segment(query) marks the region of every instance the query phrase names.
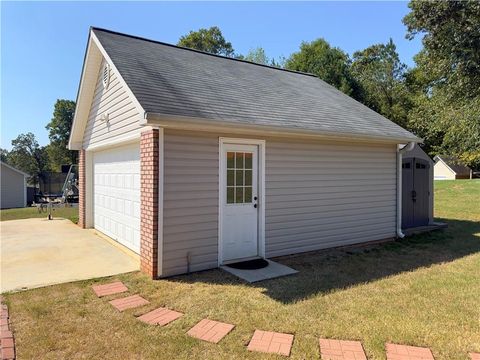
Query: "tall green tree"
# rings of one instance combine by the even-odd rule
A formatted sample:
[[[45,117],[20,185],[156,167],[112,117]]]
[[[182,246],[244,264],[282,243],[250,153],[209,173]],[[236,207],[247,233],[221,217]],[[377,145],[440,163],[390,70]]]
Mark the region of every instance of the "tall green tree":
[[[435,84],[449,84],[450,92],[454,91],[462,96],[475,97],[480,94],[480,2],[475,0],[459,1],[434,1],[412,0],[408,5],[411,10],[402,20],[407,27],[407,38],[411,39],[417,36],[421,36],[425,54],[422,58],[422,66],[435,74],[434,79]]]
[[[340,49],[335,47],[331,47],[329,43],[323,39],[318,39],[311,42],[301,42],[300,51],[292,54],[287,60],[285,64],[285,68],[292,70],[311,73],[316,75],[326,82],[347,94],[357,99],[361,99],[361,92],[359,87],[352,75],[350,71],[350,60],[347,54]]]
[[[78,152],[69,150],[67,148],[76,105],[74,101],[68,100],[60,99],[55,103],[54,108],[53,117],[46,127],[49,132],[50,143],[47,147],[47,150],[50,162],[50,167],[55,171],[59,171],[61,166],[65,164],[75,164],[77,161]]]
[[[271,62],[270,60],[266,54],[265,50],[261,47],[256,47],[258,48],[252,49],[242,58],[245,60],[265,65],[269,65]]]
[[[43,172],[49,170],[48,161],[48,156],[46,152],[45,147],[41,147],[36,139],[34,134],[29,132],[25,134],[20,134],[16,139],[12,140],[12,149],[9,154],[8,157],[9,164],[31,175],[29,181],[36,185],[38,184]]]
[[[401,62],[392,39],[387,43],[373,45],[363,50],[354,53],[351,69],[352,74],[363,88],[363,102],[368,106],[391,120],[402,126],[406,126],[408,110],[410,106],[408,93],[405,84],[406,65]]]
[[[6,149],[0,148],[0,160],[3,162],[8,163],[8,161],[9,151]]]
[[[218,55],[222,55],[230,57],[234,56],[234,50],[231,43],[225,39],[221,31],[216,25],[208,29],[202,28],[196,31],[191,31],[186,35],[180,37],[178,44],[180,46],[186,47]]]
[[[409,75],[407,83],[414,94],[414,106],[408,117],[410,127],[426,140],[431,155],[443,153],[456,156],[471,166],[480,168],[480,1],[467,1],[431,2],[412,0],[409,4],[411,12],[403,19],[408,28],[407,38],[421,36],[424,48],[415,58],[417,66]]]

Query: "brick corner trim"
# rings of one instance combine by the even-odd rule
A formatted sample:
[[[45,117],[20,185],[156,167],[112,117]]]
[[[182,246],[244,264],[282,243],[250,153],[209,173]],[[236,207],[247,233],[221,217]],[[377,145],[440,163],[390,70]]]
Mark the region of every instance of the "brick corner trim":
[[[141,133],[140,148],[140,163],[141,202],[140,227],[140,270],[153,278],[157,278],[158,240],[158,217],[159,175],[159,129],[151,129]]]
[[[86,196],[86,188],[85,184],[86,176],[85,170],[86,164],[86,151],[82,149],[83,150],[79,150],[78,171],[79,196],[79,213],[78,226],[82,228],[86,228],[86,202],[85,204]]]
[[[1,323],[0,342],[0,360],[11,360],[15,359],[15,347],[13,334],[11,330],[8,309],[7,305],[3,303],[3,299],[0,298],[0,319]]]

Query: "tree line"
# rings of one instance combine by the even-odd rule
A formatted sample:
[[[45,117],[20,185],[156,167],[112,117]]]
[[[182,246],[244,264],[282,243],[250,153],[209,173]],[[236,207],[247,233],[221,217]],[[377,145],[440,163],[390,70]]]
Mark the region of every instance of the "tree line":
[[[314,74],[331,85],[424,139],[424,148],[429,155],[446,154],[456,157],[468,165],[476,168],[480,168],[480,1],[434,1],[412,0],[409,4],[410,11],[403,19],[406,29],[406,38],[422,37],[423,49],[414,57],[415,67],[409,68],[402,62],[392,39],[383,44],[375,44],[355,52],[350,56],[340,48],[331,46],[325,39],[320,38],[311,42],[302,42],[298,51],[285,58],[275,60],[268,57],[262,47],[253,49],[245,55],[237,54],[231,43],[226,40],[218,27],[193,31],[179,39],[178,45],[267,65]]]
[[[50,143],[45,146],[41,146],[32,132],[18,135],[11,143],[12,148],[9,152],[5,149],[0,149],[0,156],[1,160],[31,175],[29,181],[32,185],[38,185],[40,180],[45,173],[49,171],[60,171],[62,165],[77,164],[78,156],[78,152],[67,149],[68,142],[75,109],[75,102],[70,100],[64,100],[58,99],[54,106],[53,116],[46,126],[49,133],[49,137]]]
[[[302,42],[298,51],[286,58],[274,59],[268,57],[264,49],[260,47],[251,50],[245,55],[236,53],[231,42],[227,41],[218,26],[192,31],[180,38],[177,45],[266,65],[314,74],[331,85],[424,139],[424,148],[429,155],[446,154],[454,156],[473,168],[480,168],[480,1],[458,1],[430,2],[420,0],[412,0],[409,4],[410,11],[402,21],[406,26],[406,38],[411,39],[417,36],[422,38],[423,49],[415,56],[415,66],[411,68],[402,63],[392,39],[383,44],[375,44],[349,55],[340,48],[331,46],[325,39],[320,38],[311,42]],[[75,101],[58,100],[54,107],[53,117],[46,127],[49,132],[50,145],[40,146],[32,133],[22,134],[12,141],[12,151],[1,149],[0,154],[2,160],[32,175],[32,179],[35,184],[44,171],[58,171],[63,164],[73,164],[77,162],[77,152],[66,149],[75,108]]]

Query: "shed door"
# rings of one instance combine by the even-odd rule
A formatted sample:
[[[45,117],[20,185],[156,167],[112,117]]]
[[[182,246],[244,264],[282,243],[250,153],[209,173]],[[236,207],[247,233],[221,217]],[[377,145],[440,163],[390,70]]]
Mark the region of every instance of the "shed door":
[[[402,228],[408,228],[413,227],[414,223],[414,204],[413,200],[414,188],[414,178],[413,173],[414,169],[414,164],[413,157],[409,159],[404,159],[402,165]]]
[[[419,226],[428,225],[429,221],[429,198],[430,194],[429,185],[429,163],[423,160],[415,158],[408,158],[403,160],[402,167],[402,228],[409,228]]]
[[[259,255],[258,238],[258,145],[224,144],[220,171],[223,177],[222,186],[220,192],[222,217],[221,236],[222,260],[225,262],[256,257]]]
[[[93,188],[94,200],[93,204],[94,216],[94,227],[98,230],[137,253],[140,253],[140,153],[138,144],[134,144],[93,153],[93,167],[94,181]]]
[[[426,161],[419,159],[415,159],[414,162],[415,166],[414,171],[414,189],[415,193],[414,204],[414,226],[421,226],[429,224],[429,165]]]

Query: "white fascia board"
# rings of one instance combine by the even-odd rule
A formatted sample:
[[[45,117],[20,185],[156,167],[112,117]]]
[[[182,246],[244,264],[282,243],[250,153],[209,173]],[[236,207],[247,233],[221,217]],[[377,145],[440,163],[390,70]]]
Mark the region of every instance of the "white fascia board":
[[[77,139],[79,135],[78,135],[81,120],[79,120],[83,109],[80,109],[80,106],[83,106],[83,97],[85,85],[85,74],[87,70],[88,60],[90,57],[92,50],[92,45],[91,38],[89,33],[82,69],[80,81],[77,93],[76,102],[76,107],[68,144],[68,149],[73,150],[81,150],[82,142]]]

